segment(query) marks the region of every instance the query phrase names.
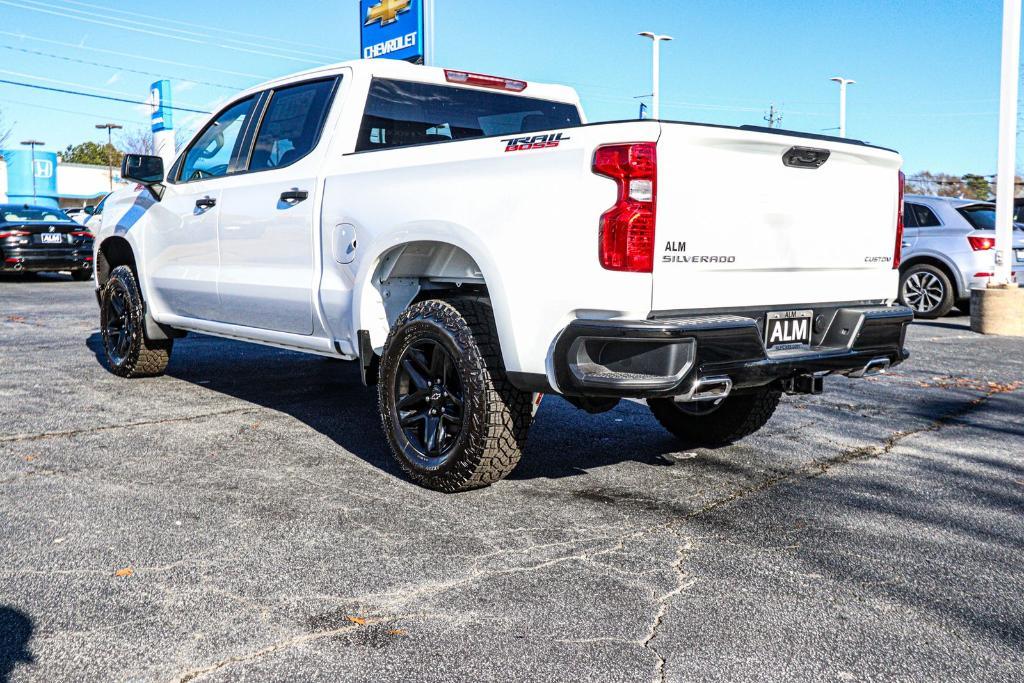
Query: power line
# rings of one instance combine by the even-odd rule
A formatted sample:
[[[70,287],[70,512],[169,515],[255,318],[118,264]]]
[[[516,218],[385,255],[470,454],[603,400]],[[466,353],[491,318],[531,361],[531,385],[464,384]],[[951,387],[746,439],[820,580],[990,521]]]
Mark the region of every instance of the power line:
[[[252,49],[229,45],[218,44],[185,36],[178,36],[150,29],[115,24],[108,20],[100,20],[82,16],[70,16],[63,12],[12,2],[8,0],[0,0],[0,4],[22,9],[28,10],[106,27],[148,35],[178,40],[185,42],[269,57],[277,59],[283,59],[310,64],[322,64],[324,62],[272,53],[266,50]],[[27,3],[32,0],[22,0]]]
[[[32,108],[48,110],[62,113],[90,118],[94,120],[104,118],[113,121],[131,124],[132,125],[145,126],[148,122],[137,119],[134,120],[114,117],[112,117],[105,113],[101,114],[96,114],[75,110],[71,110],[21,101],[8,98],[4,98],[4,104],[12,104]]]
[[[0,74],[24,78],[65,86],[81,87],[100,92],[104,92],[113,95],[118,95],[126,97],[134,97],[134,94],[122,91],[79,83],[55,79],[19,72],[0,69]],[[191,106],[199,106],[185,102]]]
[[[191,68],[230,75],[256,79],[261,81],[270,80],[270,76],[223,69],[210,66],[199,65],[152,57],[79,44],[74,44],[25,34],[6,31],[0,31],[0,35],[5,35],[24,40],[29,40],[73,48],[79,50],[89,51],[129,58],[136,60],[140,59],[157,63],[186,68]]]
[[[252,33],[210,26],[198,23],[169,18],[143,14],[135,10],[125,10],[73,0],[60,0],[65,4],[69,4],[92,8],[108,13],[115,13],[140,18],[145,18],[164,23],[172,23],[193,28],[198,28],[214,32],[256,38],[263,42],[269,41],[287,45],[310,47],[326,50],[333,49],[328,46],[281,39],[268,36],[264,34]]]
[[[197,79],[152,72],[120,66],[69,57],[26,48],[0,44],[0,48],[22,52],[28,54],[58,59],[66,61],[95,66],[155,77],[163,78],[170,77],[180,80],[234,91],[238,91],[245,88],[211,82]]]
[[[143,101],[82,92],[66,89],[14,81],[4,79],[0,79],[0,84],[4,84],[30,88],[47,91],[93,98],[110,101],[139,105],[150,105],[151,103]],[[211,112],[206,111],[175,106],[165,106],[165,108],[174,110],[200,114],[208,114]]]
[[[220,37],[204,32],[196,32],[196,28],[208,31],[210,27],[197,24],[190,24],[191,28],[186,30],[164,25],[169,21],[162,18],[150,16],[148,21],[142,21],[120,17],[115,17],[110,20],[123,24],[122,28],[133,26],[151,27],[159,24],[164,30],[184,35],[189,38],[196,37],[207,38],[215,40],[223,40],[245,46],[253,45],[251,40],[242,41],[234,38]],[[325,60],[325,54],[282,47],[272,47],[271,49],[282,52],[312,57],[318,60]],[[17,0],[29,5],[41,6],[45,8],[54,8],[53,1],[45,2],[38,0]],[[60,10],[90,17],[96,13],[69,7],[59,7]],[[99,7],[105,14],[109,14],[111,8]],[[66,4],[81,4],[67,0],[59,0]],[[139,13],[131,12],[128,16],[139,17]],[[326,59],[337,60],[335,56]]]

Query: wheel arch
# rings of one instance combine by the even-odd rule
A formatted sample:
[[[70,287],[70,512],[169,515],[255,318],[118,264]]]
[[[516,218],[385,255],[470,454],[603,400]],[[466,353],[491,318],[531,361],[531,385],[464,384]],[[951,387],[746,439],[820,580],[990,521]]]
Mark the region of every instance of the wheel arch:
[[[96,265],[97,282],[101,288],[109,279],[111,272],[117,267],[123,265],[130,266],[137,279],[139,275],[134,250],[130,242],[122,236],[112,235],[102,241],[97,250]]]
[[[954,300],[958,300],[962,299],[966,289],[962,275],[959,270],[949,261],[935,254],[921,254],[912,257],[901,263],[900,268],[901,277],[911,268],[916,265],[925,264],[933,266],[937,268],[943,272],[953,285],[955,289],[954,296]]]

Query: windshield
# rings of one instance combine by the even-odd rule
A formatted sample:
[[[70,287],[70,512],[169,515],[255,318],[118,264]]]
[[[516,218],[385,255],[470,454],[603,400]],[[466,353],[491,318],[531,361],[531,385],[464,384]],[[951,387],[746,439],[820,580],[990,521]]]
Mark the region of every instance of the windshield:
[[[0,207],[0,216],[4,222],[71,222],[71,220],[62,210],[56,209],[36,207]]]

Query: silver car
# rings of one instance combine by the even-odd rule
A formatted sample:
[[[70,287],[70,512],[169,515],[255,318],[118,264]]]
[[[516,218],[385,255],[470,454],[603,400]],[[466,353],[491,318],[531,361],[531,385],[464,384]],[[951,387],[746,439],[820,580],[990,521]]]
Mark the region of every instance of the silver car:
[[[904,229],[899,297],[902,303],[914,310],[916,317],[932,319],[943,316],[955,306],[968,312],[971,288],[986,286],[995,269],[995,204],[982,201],[931,196],[907,195],[904,202]],[[1014,230],[1013,274],[1017,282],[1024,283],[1024,232],[1018,223]]]

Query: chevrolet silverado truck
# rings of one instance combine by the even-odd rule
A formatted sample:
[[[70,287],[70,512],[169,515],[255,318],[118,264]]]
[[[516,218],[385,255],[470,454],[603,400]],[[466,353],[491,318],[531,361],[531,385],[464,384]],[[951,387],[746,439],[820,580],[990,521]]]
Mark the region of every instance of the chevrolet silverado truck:
[[[127,154],[121,175],[139,185],[108,198],[94,247],[103,348],[110,371],[127,378],[164,373],[175,340],[191,331],[357,362],[366,385],[376,385],[384,434],[405,473],[424,486],[450,493],[488,485],[505,477],[518,463],[541,396],[555,393],[589,413],[610,410],[623,398],[645,400],[660,424],[688,443],[724,445],[756,431],[770,419],[783,394],[819,393],[827,374],[863,377],[902,362],[910,309],[895,304],[901,237],[901,157],[895,152],[856,141],[766,129],[647,120],[588,124],[572,88],[378,59],[348,62],[275,80],[243,92],[213,114],[167,170],[160,158]]]

